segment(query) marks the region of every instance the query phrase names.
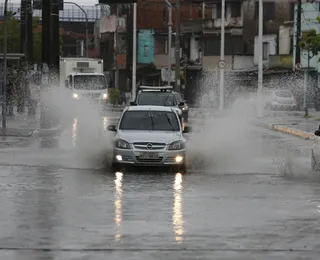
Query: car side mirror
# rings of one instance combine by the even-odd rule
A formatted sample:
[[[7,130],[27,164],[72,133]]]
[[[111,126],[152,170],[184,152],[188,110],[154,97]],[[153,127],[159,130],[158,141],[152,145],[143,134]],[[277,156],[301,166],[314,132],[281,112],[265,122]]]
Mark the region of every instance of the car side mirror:
[[[185,107],[185,102],[183,101],[179,103],[179,106],[183,107],[184,105]]]
[[[320,136],[320,130],[316,130],[314,134],[317,136]]]
[[[192,128],[189,126],[185,126],[183,132],[184,133],[188,133],[192,132]]]
[[[132,106],[136,106],[137,104],[133,101],[131,101],[130,104]]]
[[[115,132],[117,131],[116,126],[117,125],[109,125],[107,129],[110,131]]]

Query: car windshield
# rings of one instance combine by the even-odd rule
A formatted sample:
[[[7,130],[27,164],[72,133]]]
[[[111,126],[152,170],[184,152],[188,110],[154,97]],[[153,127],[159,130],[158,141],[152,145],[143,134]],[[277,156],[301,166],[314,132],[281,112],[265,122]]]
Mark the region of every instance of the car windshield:
[[[105,76],[101,75],[75,75],[74,78],[74,88],[80,90],[99,90],[106,89],[107,85]]]
[[[176,115],[174,112],[162,111],[126,111],[123,116],[120,123],[119,130],[139,130],[144,131],[142,130],[149,131],[180,131],[180,126]]]
[[[175,93],[175,96],[178,103],[183,102],[183,100],[181,94],[177,93]]]
[[[293,94],[291,92],[287,91],[276,91],[275,93],[278,97],[282,97],[289,98],[293,97]]]
[[[177,104],[175,96],[171,93],[161,92],[143,92],[138,96],[137,103],[139,105],[147,105],[166,106],[176,106]]]

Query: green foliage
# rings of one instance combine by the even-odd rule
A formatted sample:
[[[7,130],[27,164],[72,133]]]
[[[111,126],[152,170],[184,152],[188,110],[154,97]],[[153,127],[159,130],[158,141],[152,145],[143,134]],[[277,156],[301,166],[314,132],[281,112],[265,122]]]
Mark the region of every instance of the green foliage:
[[[20,21],[13,16],[12,15],[9,11],[8,16],[8,43],[7,45],[8,49],[8,53],[20,53]],[[33,35],[34,55],[34,59],[37,63],[41,61],[42,53],[42,31],[43,30],[39,29],[40,19],[39,17],[33,17]],[[0,24],[0,46],[3,47],[4,24]],[[62,36],[60,33],[60,50],[62,50]],[[2,48],[0,52],[3,52]]]
[[[109,98],[112,104],[114,105],[119,103],[121,98],[121,94],[120,89],[116,88],[109,88]]]
[[[320,51],[320,34],[317,34],[316,30],[315,29],[311,29],[302,33],[302,36],[300,40],[299,45],[301,49],[308,52],[310,58],[317,55]]]

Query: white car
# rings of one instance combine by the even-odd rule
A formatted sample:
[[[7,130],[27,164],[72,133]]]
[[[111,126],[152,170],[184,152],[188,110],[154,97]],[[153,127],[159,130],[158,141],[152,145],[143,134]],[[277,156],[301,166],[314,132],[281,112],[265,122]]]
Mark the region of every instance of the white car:
[[[185,170],[186,166],[186,149],[187,141],[183,134],[191,131],[191,128],[186,126],[182,132],[182,129],[177,112],[172,108],[163,106],[130,106],[124,110],[117,125],[109,125],[107,130],[116,132],[113,142],[113,153],[112,166],[115,171],[119,170],[123,167],[130,166],[163,166],[172,167],[178,170]]]
[[[296,100],[294,96],[290,91],[286,90],[269,90],[265,91],[264,96],[266,103],[266,107],[267,109],[284,110],[295,110],[297,105]]]

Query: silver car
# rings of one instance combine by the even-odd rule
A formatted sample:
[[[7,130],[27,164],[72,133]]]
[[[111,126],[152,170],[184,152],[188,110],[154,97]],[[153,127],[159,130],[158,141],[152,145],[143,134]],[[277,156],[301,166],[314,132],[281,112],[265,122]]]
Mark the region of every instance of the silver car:
[[[283,110],[295,110],[297,105],[296,100],[294,96],[290,91],[286,90],[270,90],[272,91],[267,91],[265,92],[266,104],[266,109]]]
[[[124,110],[117,125],[109,125],[107,130],[116,132],[113,142],[113,156],[112,165],[113,169],[117,171],[126,166],[163,166],[172,167],[178,170],[185,170],[186,166],[186,147],[187,141],[184,136],[184,133],[190,132],[191,128],[186,126],[183,132],[181,127],[177,112],[173,109],[169,107],[159,106],[130,106]]]

